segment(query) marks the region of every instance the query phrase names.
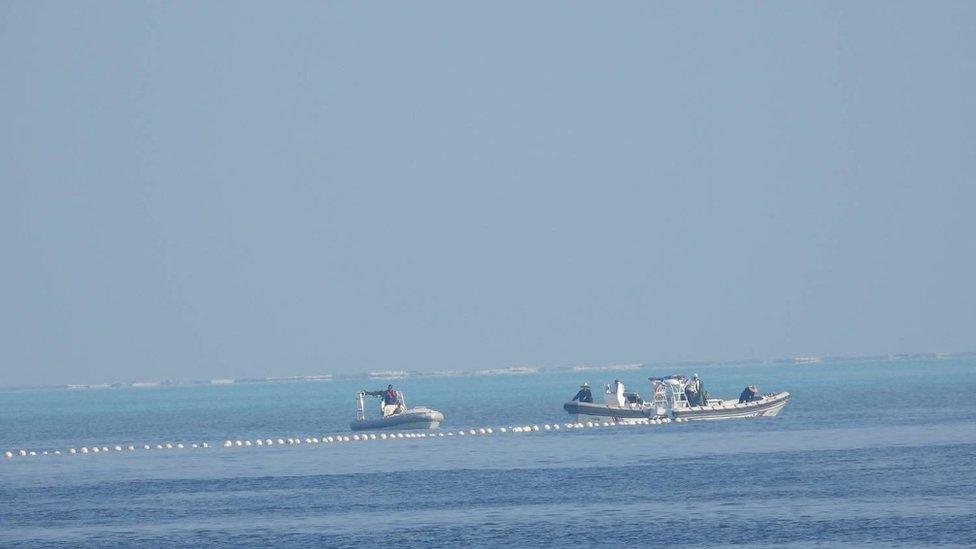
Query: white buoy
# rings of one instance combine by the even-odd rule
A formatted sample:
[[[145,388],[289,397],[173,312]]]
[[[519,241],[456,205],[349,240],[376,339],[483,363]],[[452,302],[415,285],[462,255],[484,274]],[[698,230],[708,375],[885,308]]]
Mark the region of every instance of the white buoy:
[[[468,431],[468,434],[473,435],[475,435],[479,433],[473,429],[472,429]]]
[[[382,440],[386,440],[387,439],[387,435],[384,433],[380,435],[380,437]]]
[[[163,445],[162,444],[158,444],[154,447],[157,449],[161,449],[159,450],[163,449]]]
[[[89,449],[86,447],[82,447],[81,449],[81,453],[85,454],[89,453]],[[25,453],[22,449],[21,454],[21,455],[25,455]]]
[[[377,438],[375,434],[370,434],[369,436],[370,440],[376,440],[376,438]]]
[[[486,428],[485,430],[487,434],[492,434],[493,432],[492,428],[488,427],[490,428]]]
[[[552,428],[555,430],[559,430],[560,428],[561,427],[557,424],[553,424]]]
[[[465,435],[465,432],[463,430],[458,432],[458,435],[463,436]]]
[[[176,448],[180,449],[184,449],[184,445],[181,443],[177,443],[176,446]]]
[[[191,446],[191,448],[195,449],[198,448],[198,444],[196,443],[192,443]]]
[[[548,424],[544,424],[543,428],[547,431],[550,430],[551,430],[551,426]]]
[[[449,432],[448,431],[447,436],[454,436],[454,432]]]
[[[76,453],[76,449],[74,448],[70,448],[69,451],[70,454],[74,454]]]
[[[117,445],[113,448],[117,451],[122,451],[122,447],[118,445]]]
[[[99,453],[101,450],[98,446],[92,448],[93,453]]]
[[[302,443],[302,439],[300,438],[295,438],[295,444],[300,444]]]
[[[31,456],[35,456],[37,455],[36,451],[30,451],[29,455]]]
[[[487,433],[487,431],[483,428],[479,428],[477,433],[483,435]]]
[[[8,458],[8,459],[13,457],[13,453],[9,451],[6,451],[4,454],[5,457]]]
[[[360,439],[359,435],[357,434],[356,434],[352,437],[354,441],[359,441]]]
[[[285,444],[285,443],[284,439],[280,438],[278,438],[276,442],[280,445]]]
[[[55,450],[57,451],[54,451],[54,455],[61,455],[61,452],[59,450]]]
[[[312,443],[319,443],[319,439],[316,437],[314,437],[311,439]]]
[[[144,444],[143,447],[144,450],[150,450],[151,448],[148,444]]]
[[[245,440],[244,442],[244,446],[252,446],[252,442],[249,440]]]
[[[264,442],[266,443],[264,444],[269,446],[273,445],[273,441],[271,439],[266,439]]]
[[[439,438],[440,437],[444,437],[445,435],[445,434],[441,432],[442,433],[438,433]]]
[[[538,425],[533,425],[531,430],[536,432],[540,430],[540,429]]]
[[[134,445],[128,445],[127,448],[128,451],[134,451],[135,449]]]
[[[201,444],[202,448],[209,448],[209,443],[205,442]]]
[[[602,427],[608,427],[611,425],[607,422],[604,422],[600,424]]]
[[[42,451],[42,455],[48,455],[48,451]]]
[[[504,427],[502,427],[498,430],[502,433],[507,433],[507,429]]]
[[[233,444],[230,440],[226,440],[223,444],[224,447],[229,447],[233,446]]]

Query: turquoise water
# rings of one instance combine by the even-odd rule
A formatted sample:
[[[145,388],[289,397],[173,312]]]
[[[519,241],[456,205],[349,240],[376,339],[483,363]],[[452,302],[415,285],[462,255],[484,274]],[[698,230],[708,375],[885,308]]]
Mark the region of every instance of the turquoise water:
[[[66,451],[70,447],[183,443],[187,448],[100,454],[0,458],[0,546],[225,545],[244,546],[295,545],[432,547],[636,544],[727,545],[970,545],[976,542],[976,408],[976,359],[946,359],[921,362],[896,361],[781,365],[702,366],[695,368],[714,396],[733,396],[751,382],[764,391],[789,390],[794,398],[777,418],[715,422],[500,434],[497,427],[569,421],[561,407],[584,378],[599,386],[618,377],[647,397],[647,376],[675,373],[655,370],[404,379],[394,381],[411,403],[427,405],[445,412],[444,432],[493,426],[495,435],[223,449],[224,440],[348,434],[356,389],[384,387],[386,382],[356,380],[208,386],[0,392],[0,450]],[[214,448],[188,448],[206,441]]]

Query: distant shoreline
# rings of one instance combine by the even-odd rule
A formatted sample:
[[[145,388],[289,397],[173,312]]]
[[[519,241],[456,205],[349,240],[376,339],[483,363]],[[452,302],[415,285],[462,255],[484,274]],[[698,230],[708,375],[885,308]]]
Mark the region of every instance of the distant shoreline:
[[[767,359],[744,359],[721,361],[664,361],[645,363],[581,366],[531,367],[522,366],[492,369],[431,371],[403,370],[373,371],[342,374],[328,373],[292,376],[278,376],[259,378],[217,378],[206,380],[172,380],[121,382],[89,384],[67,384],[24,386],[0,386],[0,391],[45,390],[90,390],[97,389],[196,386],[212,386],[246,384],[345,380],[387,380],[413,378],[468,377],[568,372],[635,371],[649,367],[678,369],[709,365],[726,366],[761,364],[778,365],[810,365],[827,363],[951,359],[976,357],[976,351],[955,353],[909,353],[882,355],[848,356],[813,356]]]

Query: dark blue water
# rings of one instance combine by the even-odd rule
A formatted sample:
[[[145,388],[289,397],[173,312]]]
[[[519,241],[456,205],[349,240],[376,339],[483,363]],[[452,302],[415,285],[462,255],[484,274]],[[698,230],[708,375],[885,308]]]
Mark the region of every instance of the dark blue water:
[[[748,382],[764,390],[789,390],[795,397],[778,418],[500,434],[498,426],[568,422],[561,405],[583,378],[599,383],[618,377],[646,394],[646,379],[653,371],[399,380],[410,402],[439,408],[449,417],[443,431],[493,426],[494,435],[259,447],[223,448],[222,440],[346,435],[356,388],[378,386],[360,381],[74,391],[1,392],[0,451],[26,449],[40,455],[0,460],[0,546],[269,546],[393,546],[397,547],[667,545],[867,546],[972,545],[976,542],[976,405],[968,397],[976,392],[976,360],[698,367],[712,394],[734,395]],[[184,443],[183,449],[44,456],[73,446]],[[206,441],[216,447],[192,449],[188,445]]]

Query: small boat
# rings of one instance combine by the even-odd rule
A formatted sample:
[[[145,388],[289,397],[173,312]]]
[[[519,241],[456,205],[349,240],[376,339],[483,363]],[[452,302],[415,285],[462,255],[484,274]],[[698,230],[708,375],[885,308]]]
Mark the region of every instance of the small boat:
[[[433,429],[439,427],[445,418],[441,412],[422,406],[406,408],[403,393],[399,391],[395,391],[397,399],[396,404],[387,404],[381,400],[381,409],[382,417],[367,419],[365,415],[365,396],[383,396],[385,391],[366,391],[362,390],[357,393],[357,419],[350,424],[350,428],[355,431],[368,430],[394,429],[398,430],[413,429]]]
[[[637,392],[627,392],[623,383],[616,379],[613,388],[608,384],[605,391],[603,404],[597,404],[592,402],[574,401],[564,404],[564,409],[569,413],[575,415],[580,419],[613,420],[619,422],[630,422],[649,418],[648,411],[648,406]],[[589,384],[585,382],[581,386],[589,396]]]
[[[609,419],[624,423],[647,419],[669,419],[687,421],[710,420],[776,416],[790,400],[790,392],[783,391],[759,395],[753,386],[747,387],[739,397],[730,399],[708,398],[707,392],[688,391],[689,387],[700,383],[696,375],[690,380],[679,374],[662,378],[650,378],[653,400],[645,403],[637,393],[627,393],[622,382],[616,381],[613,390],[608,384],[604,397],[604,404],[581,402],[571,402],[564,404],[564,410],[583,419]]]

